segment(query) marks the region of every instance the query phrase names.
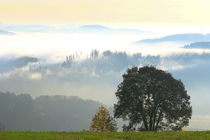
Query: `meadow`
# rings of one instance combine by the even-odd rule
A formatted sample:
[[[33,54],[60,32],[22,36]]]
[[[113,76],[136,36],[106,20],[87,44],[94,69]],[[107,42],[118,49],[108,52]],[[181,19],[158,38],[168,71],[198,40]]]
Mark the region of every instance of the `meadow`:
[[[106,132],[102,133],[94,132],[0,132],[0,140],[209,140],[210,138],[210,131],[192,131],[190,132]]]

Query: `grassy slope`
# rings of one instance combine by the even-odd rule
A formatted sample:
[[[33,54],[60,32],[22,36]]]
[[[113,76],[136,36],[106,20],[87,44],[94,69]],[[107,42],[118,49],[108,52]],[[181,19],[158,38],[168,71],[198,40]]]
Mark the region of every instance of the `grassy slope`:
[[[122,132],[116,133],[102,133],[82,132],[33,132],[0,132],[0,140],[122,140],[120,139],[127,140],[210,140],[210,131],[203,131],[201,132],[134,132],[126,133]]]

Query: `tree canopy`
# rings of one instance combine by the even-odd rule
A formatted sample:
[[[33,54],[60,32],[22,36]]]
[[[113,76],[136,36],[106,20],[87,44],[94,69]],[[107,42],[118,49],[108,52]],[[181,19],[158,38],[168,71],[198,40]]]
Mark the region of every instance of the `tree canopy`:
[[[94,116],[92,120],[91,126],[90,127],[90,131],[99,132],[112,132],[117,131],[117,125],[114,119],[114,118],[109,115],[109,112],[105,107],[101,106],[98,110],[96,114]]]
[[[140,68],[136,67],[130,68],[123,76],[123,81],[119,85],[116,93],[115,93],[118,100],[117,104],[114,105],[114,116],[117,118],[122,118],[129,121],[129,123],[123,127],[124,131],[139,130],[150,131],[165,130],[163,129],[172,130],[181,130],[181,128],[188,125],[192,114],[192,108],[190,104],[190,96],[188,95],[182,82],[173,78],[171,74],[162,70],[157,69],[152,66],[145,66]]]

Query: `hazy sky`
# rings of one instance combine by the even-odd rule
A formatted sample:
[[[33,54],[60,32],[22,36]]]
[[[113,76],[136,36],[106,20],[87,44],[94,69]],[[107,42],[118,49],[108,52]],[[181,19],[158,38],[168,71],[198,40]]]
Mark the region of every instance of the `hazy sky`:
[[[206,25],[210,24],[210,0],[43,0],[0,0],[0,13],[1,21],[7,23],[12,23],[41,24],[91,24],[109,24],[116,25],[120,24],[127,25],[133,25],[133,26],[145,24],[162,24],[201,25]]]

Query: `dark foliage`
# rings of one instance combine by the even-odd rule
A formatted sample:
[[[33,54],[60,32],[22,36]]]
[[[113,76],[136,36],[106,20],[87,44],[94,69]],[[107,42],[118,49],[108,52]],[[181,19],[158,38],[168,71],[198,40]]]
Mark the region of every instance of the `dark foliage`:
[[[116,118],[122,118],[129,121],[128,125],[123,127],[124,131],[139,130],[149,131],[166,130],[181,130],[181,128],[188,125],[192,114],[192,108],[190,104],[190,96],[188,95],[182,82],[173,78],[171,74],[161,70],[159,70],[152,66],[146,66],[141,68],[135,67],[128,69],[126,73],[123,76],[123,81],[118,87],[116,94],[118,101],[114,108],[114,114]]]
[[[93,114],[95,113],[97,109],[101,104],[97,102],[90,100],[84,100],[78,97],[56,96],[41,96],[37,98],[33,99],[29,94],[16,95],[12,93],[6,93],[0,92],[0,131],[6,130],[7,131],[29,131],[27,130],[34,131],[79,131],[83,129],[89,129],[89,124]]]

